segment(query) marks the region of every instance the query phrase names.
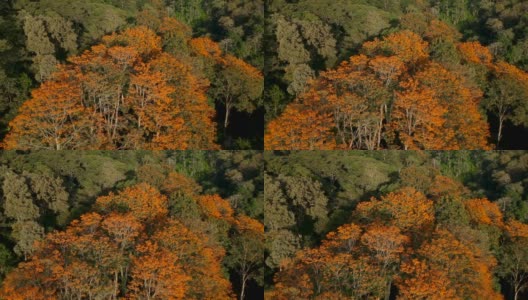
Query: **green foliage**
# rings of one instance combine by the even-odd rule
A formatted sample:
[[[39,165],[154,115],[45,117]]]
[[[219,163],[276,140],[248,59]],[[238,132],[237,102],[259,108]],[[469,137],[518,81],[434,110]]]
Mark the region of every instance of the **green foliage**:
[[[0,274],[2,279],[3,279],[5,275],[9,272],[14,264],[14,260],[15,260],[14,256],[11,250],[8,249],[4,244],[0,244]]]

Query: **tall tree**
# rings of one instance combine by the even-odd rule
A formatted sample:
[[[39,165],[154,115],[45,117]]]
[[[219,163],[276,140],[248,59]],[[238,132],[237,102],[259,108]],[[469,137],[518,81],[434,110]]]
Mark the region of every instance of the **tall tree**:
[[[295,149],[305,149],[323,147],[321,141],[314,145],[308,145],[293,141],[314,140],[331,140],[334,144],[325,141],[326,147],[371,150],[385,148],[422,149],[487,149],[488,127],[479,109],[482,92],[470,84],[457,73],[433,61],[429,54],[431,50],[428,42],[415,33],[408,30],[403,30],[363,44],[359,54],[351,57],[339,65],[336,69],[323,72],[309,86],[307,91],[299,95],[295,101],[286,107],[283,114],[269,123],[265,134],[266,148]],[[311,125],[299,121],[308,114],[319,116]],[[430,32],[431,40],[438,33]],[[318,118],[327,118],[323,124]]]
[[[228,299],[232,298],[231,286],[222,273],[221,263],[226,251],[216,243],[209,240],[210,236],[202,232],[190,230],[187,226],[168,216],[168,202],[166,196],[147,184],[141,183],[115,194],[99,197],[96,202],[95,211],[87,213],[71,223],[66,230],[49,233],[36,247],[30,259],[8,275],[0,292],[1,296],[12,299],[34,295],[36,299],[51,299],[88,298],[88,299],[128,297],[146,299],[164,299],[209,298]],[[27,236],[29,240],[32,236],[23,227],[20,234]],[[34,272],[26,272],[33,267]]]
[[[498,62],[492,69],[493,78],[491,81],[487,91],[487,96],[483,104],[485,108],[493,113],[498,117],[497,146],[499,146],[502,138],[503,128],[505,121],[510,121],[515,125],[522,125],[526,126],[528,123],[528,105],[526,100],[528,96],[528,74],[524,72],[516,67],[505,62]]]
[[[207,86],[201,77],[196,77],[190,62],[181,60],[162,52],[161,38],[144,26],[125,30],[121,33],[103,37],[103,43],[95,46],[81,55],[69,59],[71,64],[62,67],[47,81],[33,92],[33,97],[22,106],[17,117],[10,123],[11,131],[5,142],[5,147],[9,149],[139,149],[185,149],[190,148],[215,149],[215,127],[212,119],[215,111],[207,102],[206,92]]]

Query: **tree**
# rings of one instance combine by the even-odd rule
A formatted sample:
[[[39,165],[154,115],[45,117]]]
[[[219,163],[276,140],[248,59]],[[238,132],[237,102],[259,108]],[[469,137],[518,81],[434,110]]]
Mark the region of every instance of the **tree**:
[[[408,30],[404,30],[392,34],[386,37],[381,41],[377,39],[371,42],[365,42],[363,45],[363,51],[369,54],[385,51],[389,51],[401,59],[405,63],[407,63],[414,67],[419,63],[429,57],[428,50],[428,43],[423,40],[420,36]]]
[[[414,299],[418,298],[423,299],[433,299],[437,300],[446,299],[459,299],[456,294],[456,291],[451,287],[447,272],[443,270],[432,269],[430,265],[423,261],[414,259],[401,265],[401,270],[403,274],[412,274],[412,277],[403,277],[398,286],[401,287],[400,295],[401,299]]]
[[[438,101],[434,96],[434,91],[428,88],[419,88],[417,82],[411,79],[407,82],[399,84],[406,92],[397,94],[393,109],[392,118],[393,126],[399,133],[398,137],[404,146],[404,150],[413,149],[449,149],[450,145],[444,143],[442,140],[449,140],[455,133],[444,130],[445,119],[442,117],[448,112]]]
[[[16,245],[13,250],[16,254],[22,257],[26,260],[30,257],[34,250],[34,246],[35,242],[40,240],[44,235],[44,228],[34,221],[23,221],[14,223],[12,227],[12,237],[16,240]]]
[[[503,226],[503,215],[498,206],[497,203],[493,203],[486,199],[471,199],[466,201],[465,202],[466,208],[472,220],[477,223],[481,224],[497,226]]]
[[[240,215],[236,221],[237,222],[238,232],[231,240],[231,244],[230,255],[226,258],[227,264],[233,267],[237,272],[240,277],[241,288],[239,300],[244,300],[246,296],[245,291],[248,280],[255,280],[258,282],[263,282],[264,240],[264,226],[259,222],[246,216]]]
[[[72,72],[60,71],[54,74],[54,79],[42,84],[40,88],[33,91],[31,99],[25,102],[19,110],[19,114],[10,124],[11,129],[9,134],[4,141],[6,149],[37,149],[52,150],[75,149],[85,149],[90,146],[97,147],[102,144],[102,138],[97,130],[92,126],[98,122],[98,118],[88,120],[88,110],[76,101],[81,100],[81,90],[71,82]]]
[[[126,188],[118,194],[111,193],[107,196],[102,196],[98,198],[95,204],[99,210],[108,212],[114,210],[119,210],[132,213],[131,214],[136,218],[142,221],[146,220],[150,221],[155,220],[160,217],[166,215],[168,211],[167,206],[167,197],[151,186],[145,183],[140,183],[135,186]]]
[[[395,271],[394,270],[399,263],[401,254],[404,252],[404,245],[409,242],[409,238],[401,233],[399,228],[393,227],[389,227],[372,225],[374,226],[368,228],[361,238],[361,243],[365,245],[372,253],[375,262],[374,264],[379,268],[380,272],[379,276],[386,281],[385,299],[389,299],[392,285],[392,277]]]
[[[526,125],[528,108],[525,100],[528,96],[528,74],[522,71],[516,67],[505,62],[499,62],[491,68],[493,76],[487,91],[487,96],[483,104],[486,109],[492,112],[498,117],[499,124],[497,135],[497,145],[499,145],[502,138],[503,125],[505,121],[510,121],[516,125]]]
[[[403,30],[363,44],[359,55],[355,55],[344,61],[335,69],[320,73],[318,78],[310,82],[306,92],[299,94],[294,102],[288,105],[281,116],[269,122],[265,135],[266,149],[308,149],[313,148],[362,149],[371,150],[385,148],[424,149],[488,149],[487,140],[489,129],[478,107],[482,93],[458,74],[433,61],[429,54],[429,44],[418,35],[408,30]],[[310,124],[302,119],[309,115],[316,120]],[[308,145],[303,141],[315,141]],[[430,33],[432,38],[436,33]]]
[[[170,148],[185,149],[191,148],[216,149],[215,139],[214,110],[207,102],[206,92],[208,87],[201,74],[194,72],[191,60],[181,60],[163,52],[161,38],[148,28],[140,26],[103,37],[102,44],[96,45],[79,56],[69,57],[70,64],[58,67],[58,71],[52,74],[49,80],[33,91],[32,97],[19,109],[19,115],[10,124],[11,130],[4,142],[7,149],[166,149]]]
[[[501,252],[499,256],[500,263],[499,266],[499,273],[502,277],[507,279],[510,283],[513,289],[514,295],[514,299],[517,300],[521,292],[528,288],[528,256],[525,250],[528,242],[528,225],[515,221],[510,221],[505,230],[506,235],[505,244],[501,248]]]
[[[487,261],[485,257],[481,257],[477,249],[472,245],[465,245],[450,233],[444,230],[438,230],[431,241],[422,245],[418,251],[418,254],[425,259],[426,264],[418,260],[410,262],[403,267],[403,278],[408,278],[400,282],[399,287],[402,291],[402,294],[410,298],[414,298],[427,295],[426,287],[437,286],[446,297],[452,295],[456,298],[464,299],[462,298],[477,296],[482,298],[495,299],[500,299],[498,293],[494,291],[491,284],[492,280],[491,270],[495,265],[495,260]],[[431,273],[439,275],[431,283],[423,282],[426,265],[427,265]]]
[[[69,215],[69,195],[64,186],[62,179],[53,176],[28,173],[30,174],[23,174],[28,177],[30,188],[38,205],[45,206],[46,212],[56,218],[57,224],[64,225]]]
[[[216,43],[207,38],[196,38],[190,41],[190,44],[195,53],[205,61],[203,67],[212,78],[212,87],[211,92],[214,98],[225,106],[224,128],[228,128],[230,112],[234,108],[240,111],[251,113],[256,109],[258,100],[262,94],[264,85],[262,73],[254,67],[240,59],[228,54],[224,53]]]
[[[325,114],[321,115],[317,111],[305,109],[297,105],[290,105],[284,110],[283,114],[276,119],[271,121],[268,126],[264,137],[265,141],[265,148],[269,150],[273,149],[278,150],[297,149],[302,150],[331,149],[335,148],[334,143],[330,135],[331,131],[329,124],[330,117]]]
[[[374,198],[370,201],[357,204],[356,212],[360,218],[365,218],[368,220],[386,223],[395,226],[404,232],[413,232],[418,234],[431,227],[434,222],[434,213],[433,202],[427,198],[424,194],[409,187],[405,187],[384,196],[379,200]]]
[[[193,298],[208,298],[216,296],[222,299],[232,299],[231,285],[228,279],[224,276],[222,261],[224,260],[225,250],[215,241],[214,237],[207,235],[203,232],[192,230],[182,222],[175,220],[170,220],[167,225],[156,232],[153,238],[160,247],[167,249],[172,253],[177,253],[179,262],[183,269],[186,275],[190,276],[190,280],[187,283],[187,289],[186,296]]]
[[[140,183],[125,189],[117,194],[99,197],[96,202],[95,211],[83,214],[78,220],[74,220],[64,231],[55,231],[46,235],[43,241],[37,242],[32,257],[8,275],[0,292],[1,297],[16,299],[31,297],[38,299],[68,299],[72,298],[103,299],[115,299],[119,297],[149,299],[185,299],[189,298],[212,299],[227,299],[232,298],[231,286],[222,272],[221,262],[226,252],[211,236],[200,231],[193,231],[182,223],[169,217],[167,207],[167,198],[158,191],[145,183]],[[246,225],[247,220],[242,218],[241,230],[251,229]],[[33,236],[22,227],[22,235],[29,239]],[[20,225],[31,225],[34,221],[28,221]]]
[[[4,212],[6,216],[16,222],[20,222],[34,220],[38,218],[40,214],[39,209],[33,202],[33,199],[29,188],[24,177],[11,171],[5,174],[2,186],[3,195],[5,200],[4,204]]]
[[[187,282],[192,278],[185,274],[178,262],[177,255],[165,249],[159,249],[157,245],[147,241],[147,243],[137,246],[138,255],[132,258],[133,268],[131,274],[132,279],[130,283],[131,292],[129,296],[146,299],[169,299],[173,300],[180,299],[185,299],[185,293],[187,289]]]
[[[255,68],[241,60],[228,54],[225,59],[224,65],[221,70],[217,75],[217,79],[214,83],[213,92],[220,101],[224,104],[225,108],[224,128],[228,127],[230,111],[234,108],[238,110],[251,113],[257,108],[257,101],[260,97],[263,91],[263,77],[259,71]]]
[[[477,42],[466,42],[458,44],[458,48],[462,55],[465,60],[472,63],[488,65],[492,63],[493,57],[489,49],[483,46]]]
[[[26,16],[24,24],[24,28],[27,38],[28,51],[29,50],[35,53],[34,61],[36,77],[37,81],[44,81],[54,70],[57,61],[54,55],[55,53],[55,47],[48,38],[45,26],[43,20],[30,16]]]
[[[314,74],[308,63],[310,58],[310,54],[308,50],[306,50],[298,24],[289,21],[281,15],[275,15],[273,19],[276,23],[275,35],[277,40],[277,49],[278,59],[287,63],[285,69],[289,84],[287,89],[288,93],[295,95],[302,93],[305,89],[306,83],[312,78]]]
[[[457,149],[488,149],[487,139],[489,134],[489,126],[484,120],[479,110],[478,104],[482,95],[481,91],[468,87],[463,80],[457,74],[446,69],[439,64],[433,63],[424,70],[414,76],[424,87],[432,88],[436,93],[435,95],[441,105],[447,108],[447,112],[445,116],[445,129],[458,133],[446,137],[453,137],[445,142]]]

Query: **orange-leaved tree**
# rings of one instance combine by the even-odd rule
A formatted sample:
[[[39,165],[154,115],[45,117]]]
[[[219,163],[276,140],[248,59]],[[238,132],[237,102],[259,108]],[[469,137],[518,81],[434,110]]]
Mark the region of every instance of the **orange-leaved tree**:
[[[33,256],[27,261],[22,263],[7,276],[0,291],[0,297],[7,299],[115,299],[121,298],[140,299],[231,299],[233,295],[230,284],[222,269],[222,261],[226,252],[219,244],[209,242],[212,237],[203,232],[191,230],[183,223],[168,216],[168,204],[167,197],[148,184],[142,183],[129,187],[119,193],[97,198],[95,211],[84,214],[79,219],[72,222],[66,230],[49,233],[44,240],[36,244]]]
[[[360,53],[341,63],[336,69],[323,72],[309,84],[309,88],[286,107],[284,113],[268,124],[265,134],[266,149],[308,149],[323,146],[339,149],[362,149],[371,150],[387,148],[416,149],[488,149],[489,128],[479,107],[483,92],[477,88],[457,70],[453,70],[431,59],[429,43],[417,34],[406,29],[363,44]],[[429,40],[434,41],[438,39],[438,33],[450,29],[439,23],[431,27],[427,34]],[[302,120],[309,115],[315,119],[311,122]],[[458,35],[453,35],[449,40],[456,41]],[[310,144],[304,141],[319,141]],[[461,46],[461,52],[467,47]]]
[[[275,274],[275,286],[266,295],[271,299],[363,299],[367,298],[426,299],[466,299],[475,297],[479,299],[501,299],[501,295],[495,289],[493,276],[498,262],[492,254],[491,245],[475,236],[484,225],[497,227],[508,232],[509,239],[528,236],[526,225],[513,222],[504,225],[502,215],[494,204],[485,199],[466,200],[466,206],[459,206],[475,221],[466,223],[467,228],[462,228],[460,223],[456,226],[448,226],[435,217],[442,204],[436,192],[434,201],[421,192],[409,187],[403,187],[382,197],[359,203],[351,216],[351,223],[342,225],[326,235],[320,246],[300,250],[293,257],[282,260],[280,271]],[[519,274],[514,269],[510,267],[504,270],[505,275]],[[525,281],[518,281],[518,287],[522,287]],[[510,250],[517,251],[520,244]],[[461,192],[458,197],[466,197]]]
[[[103,37],[102,42],[78,56],[69,58],[69,63],[61,66],[51,79],[32,92],[32,98],[25,102],[19,110],[19,114],[10,124],[10,131],[3,143],[6,149],[216,149],[215,139],[214,108],[208,104],[207,95],[208,83],[193,65],[193,61],[164,53],[162,47],[162,38],[144,25]]]

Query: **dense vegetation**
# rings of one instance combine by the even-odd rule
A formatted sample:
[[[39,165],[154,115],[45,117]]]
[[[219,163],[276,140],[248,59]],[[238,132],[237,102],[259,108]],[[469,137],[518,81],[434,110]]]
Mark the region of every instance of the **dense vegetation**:
[[[14,138],[7,143],[7,148],[122,149],[162,148],[167,149],[214,149],[216,143],[225,148],[262,148],[263,112],[261,108],[262,76],[258,70],[262,68],[263,3],[259,1],[188,0],[134,0],[46,1],[10,0],[0,3],[0,29],[3,33],[0,43],[0,137],[12,132]],[[53,136],[62,144],[71,135],[83,140],[87,130],[90,137],[82,146],[77,143],[57,147],[48,141]],[[168,110],[177,111],[169,118],[161,116],[159,120],[147,115],[162,114]],[[46,114],[65,109],[63,114],[55,113],[48,119]],[[178,135],[178,139],[167,137],[166,131]],[[37,135],[37,138],[18,137],[22,134]],[[36,118],[35,123],[26,123],[27,118]],[[41,131],[33,127],[47,124]],[[56,128],[57,123],[66,128]],[[160,143],[171,143],[171,147]],[[18,120],[11,122],[18,115]]]
[[[266,278],[266,294],[268,299],[363,299],[367,298],[402,299],[499,299],[521,299],[526,296],[528,265],[526,246],[528,242],[528,153],[521,151],[487,152],[475,151],[427,152],[403,151],[353,151],[349,152],[323,151],[277,152],[266,152],[265,182]]]
[[[2,282],[0,299],[114,299],[118,297],[149,299],[223,299],[235,298],[262,299],[263,273],[263,200],[262,153],[248,151],[226,152],[149,152],[145,151],[111,152],[50,151],[23,153],[5,151],[0,154],[0,208],[1,212],[0,267]]]
[[[328,1],[310,0],[290,1],[270,1],[265,38],[265,98],[267,127],[265,144],[267,149],[413,149],[485,149],[493,146],[502,149],[524,149],[528,145],[520,139],[526,134],[528,98],[528,39],[526,23],[527,1],[456,1],[446,0]],[[448,134],[440,137],[439,130]]]

